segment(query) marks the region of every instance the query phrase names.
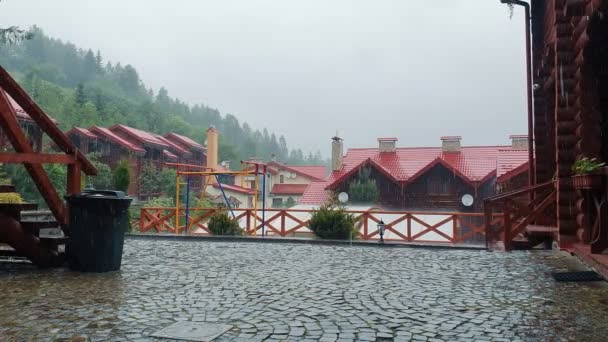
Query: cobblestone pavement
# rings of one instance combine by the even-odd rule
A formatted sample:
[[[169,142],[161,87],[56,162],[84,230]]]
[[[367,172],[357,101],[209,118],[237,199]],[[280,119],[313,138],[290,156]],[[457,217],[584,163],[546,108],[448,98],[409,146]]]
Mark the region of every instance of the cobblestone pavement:
[[[583,267],[576,259],[563,253],[549,252],[525,252],[497,253],[481,251],[354,247],[189,241],[127,240],[122,272],[107,274],[83,274],[62,270],[41,271],[22,264],[0,263],[0,340],[135,341],[159,340],[148,335],[177,321],[218,322],[232,325],[233,329],[220,337],[218,341],[301,341],[519,341],[606,341],[608,334],[608,285],[604,283],[555,283],[548,272]]]

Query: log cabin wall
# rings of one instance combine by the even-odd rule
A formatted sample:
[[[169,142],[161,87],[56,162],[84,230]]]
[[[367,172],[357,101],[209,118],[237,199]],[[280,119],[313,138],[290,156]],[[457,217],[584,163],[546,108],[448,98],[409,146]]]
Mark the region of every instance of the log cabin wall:
[[[568,239],[582,229],[588,219],[584,217],[585,205],[582,194],[573,189],[571,181],[573,163],[577,158],[588,157],[608,160],[606,137],[606,94],[604,88],[606,73],[607,20],[602,19],[606,14],[606,0],[533,0],[532,5],[533,55],[533,74],[535,86],[534,101],[535,138],[537,181],[542,182],[549,180],[554,176],[557,180],[557,205],[555,209],[556,221],[561,235]],[[553,161],[548,156],[554,156]]]

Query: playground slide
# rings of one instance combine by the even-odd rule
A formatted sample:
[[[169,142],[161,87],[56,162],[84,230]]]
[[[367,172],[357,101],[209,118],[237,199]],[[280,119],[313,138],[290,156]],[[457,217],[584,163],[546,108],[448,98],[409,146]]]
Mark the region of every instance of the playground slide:
[[[26,257],[36,265],[40,267],[49,267],[61,265],[63,262],[63,257],[52,251],[42,244],[38,237],[25,231],[17,220],[8,216],[0,215],[0,242],[6,243],[16,250],[18,255]]]

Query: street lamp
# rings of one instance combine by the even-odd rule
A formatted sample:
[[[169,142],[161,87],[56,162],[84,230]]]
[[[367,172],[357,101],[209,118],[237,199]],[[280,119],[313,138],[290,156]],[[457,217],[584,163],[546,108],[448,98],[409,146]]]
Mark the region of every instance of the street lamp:
[[[533,119],[533,105],[532,103],[533,99],[531,73],[532,75],[531,66],[531,48],[530,35],[531,37],[530,23],[531,19],[530,14],[530,4],[524,1],[518,0],[500,0],[501,3],[511,5],[516,5],[524,7],[525,11],[526,58],[527,88],[527,100],[528,122],[528,154],[529,176],[529,185],[533,185],[536,183],[535,178],[535,168],[533,160],[534,156],[533,147],[534,149],[533,138],[534,134]],[[533,196],[532,192],[531,196]]]
[[[386,226],[382,219],[378,222],[377,226],[378,232],[380,236],[380,242],[383,243],[384,243],[384,238],[383,240],[384,233],[386,229]]]

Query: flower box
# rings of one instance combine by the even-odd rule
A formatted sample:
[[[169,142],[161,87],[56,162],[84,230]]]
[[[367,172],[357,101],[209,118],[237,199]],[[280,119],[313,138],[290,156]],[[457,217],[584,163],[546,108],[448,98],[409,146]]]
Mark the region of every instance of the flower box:
[[[572,183],[574,188],[580,190],[588,190],[599,189],[602,184],[602,174],[596,174],[592,174],[574,175],[572,178]]]

